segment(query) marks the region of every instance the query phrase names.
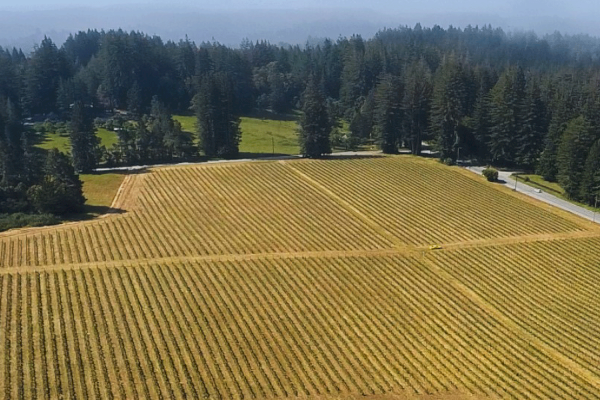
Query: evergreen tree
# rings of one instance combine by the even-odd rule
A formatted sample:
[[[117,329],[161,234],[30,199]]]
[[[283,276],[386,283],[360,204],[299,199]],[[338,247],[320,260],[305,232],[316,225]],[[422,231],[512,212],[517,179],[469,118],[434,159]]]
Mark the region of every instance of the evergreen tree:
[[[159,102],[156,96],[152,99],[152,112],[148,121],[149,130],[153,139],[153,144],[159,148],[154,151],[160,157],[165,157],[170,160],[174,157],[179,157],[183,158],[191,156],[194,152],[192,139],[190,135],[182,131],[181,125],[178,121],[174,121],[172,117],[163,104]]]
[[[331,152],[330,136],[332,129],[332,125],[323,93],[315,81],[314,77],[310,76],[306,89],[303,94],[302,105],[302,115],[299,122],[299,138],[301,154],[306,157],[320,157]]]
[[[570,78],[559,81],[556,87],[551,86],[550,89],[553,93],[551,99],[551,104],[549,111],[551,114],[547,135],[544,141],[544,147],[539,160],[537,171],[545,180],[552,182],[557,181],[558,169],[558,150],[565,130],[569,121],[577,116],[578,108],[579,95],[577,87],[573,85]]]
[[[25,102],[28,111],[32,114],[53,112],[57,109],[56,105],[58,88],[61,78],[66,79],[68,76],[68,71],[64,55],[57,48],[51,39],[45,37],[42,41],[40,45],[36,47],[27,65],[27,69],[25,77]]]
[[[423,58],[418,61],[410,65],[404,76],[404,95],[402,103],[402,108],[404,112],[403,124],[404,137],[410,149],[412,154],[420,155],[422,143],[428,125],[432,91],[433,89],[431,73]]]
[[[466,82],[463,66],[457,61],[452,56],[445,60],[436,73],[434,84],[430,122],[430,128],[436,140],[436,146],[440,153],[440,157],[443,161],[447,159],[456,160],[457,156],[457,150],[460,145],[460,141],[461,125],[465,116],[467,115],[467,103]]]
[[[492,90],[491,95],[491,126],[488,144],[492,161],[498,163],[509,164],[513,164],[517,161],[518,145],[519,138],[526,141],[522,142],[523,150],[529,150],[525,147],[528,143],[529,136],[524,134],[525,100],[525,89],[526,85],[524,73],[521,68],[514,68],[510,67],[504,72]]]
[[[400,78],[389,74],[385,74],[380,79],[375,92],[375,103],[374,122],[377,139],[377,143],[383,152],[393,154],[398,152],[398,149],[401,145],[401,137],[403,117],[402,101],[403,93],[402,82]]]
[[[5,101],[0,101],[0,129],[2,127],[0,143],[0,155],[2,156],[0,160],[0,171],[2,174],[2,182],[6,185],[14,185],[27,179],[24,175],[24,161],[23,136],[25,133],[22,126],[20,113],[16,103],[7,98]]]
[[[39,184],[31,186],[27,192],[27,197],[37,212],[61,215],[81,212],[86,199],[83,195],[82,184],[67,156],[56,149],[53,149],[48,152],[46,162],[43,169],[43,178]]]
[[[98,163],[99,147],[100,141],[96,134],[93,122],[85,105],[81,102],[76,102],[73,106],[72,115],[70,125],[71,153],[72,153],[74,169],[78,172],[89,172],[96,168]]]
[[[366,140],[371,140],[373,137],[375,105],[375,98],[374,91],[371,91],[366,97],[364,102],[360,108],[356,110],[352,119],[349,127],[353,143],[354,142],[359,143]]]
[[[200,142],[200,149],[207,157],[236,157],[239,152],[239,142],[241,138],[240,120],[235,112],[236,108],[232,80],[226,73],[219,72],[204,75],[200,89],[193,102],[196,113],[198,130]]]
[[[579,198],[591,205],[595,203],[596,197],[600,198],[600,138],[592,145],[587,157],[584,169],[580,189]]]
[[[353,110],[357,108],[356,100],[362,95],[366,95],[365,66],[364,60],[365,56],[365,43],[360,35],[354,35],[348,40],[346,40],[341,43],[343,62],[343,66],[341,74],[340,100],[347,110]]]
[[[558,170],[558,182],[565,191],[569,198],[576,200],[579,198],[580,190],[583,177],[585,170],[586,159],[590,148],[593,143],[593,138],[590,132],[590,126],[583,116],[579,116],[568,123],[561,139],[557,154]]]
[[[543,149],[543,141],[547,134],[548,130],[547,110],[544,101],[542,100],[539,86],[536,82],[530,81],[527,85],[526,97],[523,111],[522,126],[519,134],[516,139],[517,152],[516,153],[516,160],[519,165],[530,167],[534,166],[537,162]]]
[[[488,146],[489,146],[489,139],[491,127],[490,119],[491,107],[491,101],[489,93],[481,93],[476,102],[473,117],[473,131],[475,142],[476,140],[474,154],[476,158],[482,161],[488,161],[490,157]]]

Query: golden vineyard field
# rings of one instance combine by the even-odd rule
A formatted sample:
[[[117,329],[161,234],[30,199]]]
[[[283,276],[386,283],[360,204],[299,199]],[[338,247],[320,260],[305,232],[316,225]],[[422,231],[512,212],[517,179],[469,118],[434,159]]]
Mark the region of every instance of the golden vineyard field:
[[[328,399],[387,394],[394,400],[434,394],[451,398],[600,399],[600,229],[583,220],[539,204],[457,169],[412,156],[235,163],[159,168],[128,176],[113,205],[120,211],[97,220],[0,234],[0,398],[180,399],[303,398]],[[440,244],[444,249],[430,252],[428,244]]]

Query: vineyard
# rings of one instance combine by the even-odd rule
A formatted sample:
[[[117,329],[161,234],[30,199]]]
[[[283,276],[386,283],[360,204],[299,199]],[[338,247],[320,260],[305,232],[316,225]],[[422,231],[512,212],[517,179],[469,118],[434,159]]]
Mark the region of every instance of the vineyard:
[[[588,222],[544,206],[456,169],[418,158],[399,156],[320,160],[301,160],[166,167],[127,176],[108,216],[96,220],[0,234],[0,398],[184,399],[301,398],[332,399],[389,394],[393,400],[431,394],[459,394],[453,398],[600,399],[600,240],[600,230]],[[427,247],[434,242],[443,248],[433,252]]]

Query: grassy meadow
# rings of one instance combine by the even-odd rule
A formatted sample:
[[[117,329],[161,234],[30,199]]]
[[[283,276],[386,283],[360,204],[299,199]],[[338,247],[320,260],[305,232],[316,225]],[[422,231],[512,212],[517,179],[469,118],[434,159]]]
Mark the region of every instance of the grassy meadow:
[[[48,132],[43,134],[43,136],[37,145],[40,148],[47,150],[55,148],[64,153],[70,152],[70,142],[68,134],[55,132]],[[117,143],[118,139],[116,133],[107,130],[103,128],[99,128],[97,131],[97,135],[100,139],[100,145],[108,148]]]
[[[86,213],[91,216],[95,216],[103,214],[107,212],[119,188],[125,177],[125,173],[116,173],[102,172],[104,173],[85,174],[79,175],[83,185],[83,191],[86,198]]]
[[[255,117],[241,117],[240,127],[242,132],[242,136],[239,148],[242,157],[249,156],[247,157],[274,154],[280,154],[291,155],[298,154],[299,150],[297,128],[297,122],[289,119],[275,119]],[[181,123],[183,130],[190,132],[196,135],[196,117],[178,115],[173,118]]]

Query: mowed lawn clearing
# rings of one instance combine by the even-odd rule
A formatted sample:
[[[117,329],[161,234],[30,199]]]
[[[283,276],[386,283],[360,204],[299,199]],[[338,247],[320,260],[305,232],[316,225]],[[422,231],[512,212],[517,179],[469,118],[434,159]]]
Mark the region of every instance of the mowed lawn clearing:
[[[106,212],[112,203],[116,195],[118,190],[126,175],[123,173],[96,173],[92,174],[83,174],[79,176],[83,184],[83,190],[86,201],[87,212],[93,215],[98,215]]]
[[[600,229],[586,221],[528,199],[462,170],[412,156],[366,157],[228,163],[162,167],[127,176],[115,205],[124,213],[62,226],[0,233],[0,393],[7,398],[149,398],[266,399],[429,398],[596,399],[600,397],[599,342],[600,300],[594,285],[600,277]],[[429,251],[432,241],[442,249]]]
[[[292,120],[280,120],[264,118],[250,117],[241,117],[241,121],[240,126],[242,133],[239,149],[242,157],[252,157],[276,154],[294,155],[299,153],[298,135],[297,131],[298,127],[297,122]],[[197,137],[196,117],[192,116],[183,116],[177,115],[173,118],[180,122],[183,130],[192,133]]]
[[[71,152],[69,135],[65,134],[48,132],[43,134],[37,147],[48,150],[55,148],[64,153]],[[100,145],[109,148],[118,142],[118,138],[116,133],[107,130],[103,128],[99,128],[97,131],[97,135],[100,140]]]

